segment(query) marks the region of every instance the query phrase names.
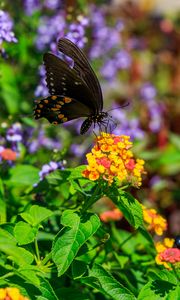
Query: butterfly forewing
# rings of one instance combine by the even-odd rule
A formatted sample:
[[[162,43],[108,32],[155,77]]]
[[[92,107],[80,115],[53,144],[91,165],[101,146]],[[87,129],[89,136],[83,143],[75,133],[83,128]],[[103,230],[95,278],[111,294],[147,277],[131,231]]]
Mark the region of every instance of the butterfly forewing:
[[[86,57],[82,51],[73,43],[69,40],[64,38],[61,38],[58,42],[58,47],[59,51],[72,58],[74,62],[74,64],[73,68],[77,71],[79,75],[87,85],[92,92],[94,98],[90,101],[93,101],[95,106],[96,106],[96,112],[102,111],[103,107],[103,100],[101,88],[98,80]]]
[[[48,88],[51,95],[57,95],[70,97],[75,99],[79,102],[89,107],[92,114],[96,112],[96,106],[92,100],[93,96],[91,92],[86,84],[79,76],[77,72],[69,67],[68,64],[56,56],[50,53],[46,53],[43,58],[46,70],[46,79]]]
[[[38,119],[43,117],[47,119],[50,123],[58,124],[67,122],[74,119],[81,117],[87,117],[90,115],[90,111],[88,107],[72,98],[57,95],[53,95],[40,100],[37,104],[34,110],[35,119]]]

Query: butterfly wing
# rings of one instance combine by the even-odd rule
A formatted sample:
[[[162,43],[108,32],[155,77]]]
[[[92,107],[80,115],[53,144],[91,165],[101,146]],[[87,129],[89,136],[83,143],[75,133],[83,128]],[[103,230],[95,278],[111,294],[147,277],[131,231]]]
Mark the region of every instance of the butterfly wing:
[[[87,106],[80,102],[72,98],[63,96],[56,95],[52,95],[38,101],[34,111],[35,120],[43,117],[47,119],[50,123],[52,123],[56,125],[62,123],[64,123],[77,118],[82,117],[87,117],[89,116],[91,112],[89,108]]]
[[[96,112],[102,111],[103,107],[103,102],[102,91],[98,80],[95,73],[91,67],[86,57],[82,51],[73,43],[69,40],[65,38],[61,38],[58,42],[58,47],[59,51],[72,58],[74,62],[73,70],[74,69],[78,73],[80,77],[86,84],[89,88],[91,92],[92,90],[93,97],[92,102],[93,100],[95,107],[96,105]]]
[[[89,88],[83,80],[78,74],[77,72],[69,67],[68,64],[56,56],[50,53],[46,53],[43,57],[46,71],[46,79],[48,88],[51,95],[56,95],[65,96],[76,99],[79,102],[89,107],[90,114],[96,114],[96,107],[93,100],[93,95]]]

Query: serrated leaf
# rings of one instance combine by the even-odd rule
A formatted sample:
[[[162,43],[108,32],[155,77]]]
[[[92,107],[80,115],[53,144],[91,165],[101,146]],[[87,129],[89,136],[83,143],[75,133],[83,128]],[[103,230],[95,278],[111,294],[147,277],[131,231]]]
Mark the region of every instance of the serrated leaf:
[[[35,238],[37,234],[38,230],[38,229],[33,227],[27,223],[21,221],[17,223],[16,224],[14,228],[14,235],[16,239],[17,240],[19,245],[23,245],[28,244],[34,241]]]
[[[130,194],[124,191],[115,189],[116,188],[110,188],[108,193],[107,194],[110,198],[122,212],[124,216],[131,225],[136,229],[140,226],[143,226],[143,219],[142,208],[139,202]]]
[[[159,271],[158,269],[158,272],[155,272],[154,270],[149,273],[152,279],[154,280],[158,279],[159,281],[159,279],[170,282],[170,283],[174,284],[178,284],[178,281],[175,275],[173,274],[175,273],[169,270],[161,270]]]
[[[61,219],[61,223],[64,227],[57,236],[53,245],[52,253],[52,257],[58,269],[58,275],[61,276],[68,268],[81,247],[97,230],[100,225],[100,220],[96,215],[92,214],[87,214],[82,221],[78,214],[69,210],[64,212]]]
[[[34,258],[32,254],[28,251],[23,248],[19,247],[16,246],[13,241],[8,240],[10,239],[4,238],[0,238],[0,251],[4,252],[7,255],[14,261],[16,262],[16,264],[21,266],[26,264],[30,264],[33,262]]]
[[[48,281],[44,278],[40,277],[40,286],[38,287],[42,294],[41,296],[37,297],[37,300],[59,300],[56,295],[52,287]]]
[[[25,281],[36,286],[37,288],[40,284],[40,280],[38,276],[37,275],[38,271],[36,267],[37,266],[28,265],[24,267],[21,267],[17,270],[19,271],[13,271],[17,274],[24,278]]]
[[[23,219],[27,222],[33,226],[36,226],[49,217],[54,213],[50,210],[44,207],[39,206],[37,205],[33,205],[28,212],[25,212],[20,214]]]
[[[179,287],[174,284],[171,283],[171,282],[160,280],[154,280],[149,282],[143,287],[138,296],[138,300],[150,300],[148,299],[155,300],[179,300],[180,298],[180,291]]]
[[[114,278],[109,272],[105,270],[102,266],[95,264],[89,272],[90,277],[94,279],[94,283],[89,283],[91,286],[96,288],[100,292],[111,297],[111,299],[116,300],[135,300],[136,298],[131,292]]]

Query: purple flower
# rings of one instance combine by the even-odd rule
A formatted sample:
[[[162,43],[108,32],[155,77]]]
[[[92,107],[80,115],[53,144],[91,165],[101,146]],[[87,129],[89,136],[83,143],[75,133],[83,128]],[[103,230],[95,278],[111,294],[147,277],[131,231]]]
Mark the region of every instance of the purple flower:
[[[85,25],[83,25],[80,23],[71,23],[69,27],[67,33],[65,35],[66,38],[70,40],[74,43],[80,48],[83,48],[85,43],[87,40],[87,38],[85,36]]]
[[[0,10],[0,45],[3,41],[10,42],[17,42],[17,38],[16,40],[13,30],[12,32],[13,26],[13,22],[8,13],[3,11],[4,10]]]
[[[24,5],[25,13],[30,16],[36,11],[40,9],[41,9],[41,7],[40,0],[24,0]]]
[[[130,67],[131,63],[131,57],[128,52],[124,50],[121,50],[116,53],[114,61],[118,69],[128,69]]]
[[[139,120],[135,118],[131,118],[131,119],[128,117],[127,112],[117,108],[117,110],[113,110],[111,113],[113,119],[117,124],[116,128],[113,131],[114,134],[121,135],[121,134],[130,136],[132,140],[136,139],[140,139],[140,140],[144,138],[144,133],[142,129],[140,127]]]
[[[124,50],[120,50],[115,54],[114,58],[112,58],[106,61],[104,65],[101,69],[101,73],[103,77],[110,80],[114,79],[114,78],[119,70],[122,69],[126,69],[130,67],[131,63],[131,58],[128,52]]]
[[[64,167],[62,163],[60,162],[56,162],[52,161],[48,164],[43,165],[43,166],[40,172],[39,171],[40,181],[44,179],[47,175],[58,169],[64,169]]]
[[[60,0],[44,0],[44,6],[49,9],[54,10],[58,9],[62,5],[62,1]]]
[[[149,126],[149,127],[152,131],[153,132],[157,132],[160,130],[162,123],[162,108],[160,104],[158,103],[157,102],[155,98],[156,98],[157,92],[155,87],[150,83],[146,83],[141,87],[140,91],[140,95],[145,102],[148,108],[150,117]]]
[[[103,66],[100,71],[102,76],[106,79],[112,80],[115,76],[117,72],[117,67],[115,62],[114,59],[111,59],[107,60]]]
[[[141,87],[140,92],[140,94],[143,99],[148,101],[149,100],[154,99],[156,97],[157,91],[156,93],[156,88],[150,83],[146,83]]]
[[[16,123],[14,124],[7,130],[6,137],[7,141],[14,143],[21,142],[22,140],[22,127],[20,123]]]
[[[61,147],[61,143],[57,140],[50,138],[46,136],[45,137],[45,133],[43,129],[40,129],[38,132],[38,136],[30,141],[29,140],[28,148],[30,153],[36,153],[39,148],[44,147],[47,149],[60,149]]]
[[[122,22],[118,22],[112,27],[108,26],[106,22],[105,15],[104,11],[102,9],[98,9],[95,7],[93,7],[91,13],[91,18],[90,22],[92,29],[92,36],[93,44],[91,49],[90,50],[90,57],[93,58],[98,58],[104,55],[112,49],[118,46],[120,46],[119,45],[121,41],[120,32],[122,29]]]
[[[52,17],[43,16],[40,20],[40,24],[38,29],[38,33],[37,37],[36,42],[37,49],[41,51],[45,49],[46,47],[50,47],[53,52],[54,48],[56,45],[57,40],[61,37],[65,35],[64,34],[66,24],[65,20],[64,11],[61,10],[58,14]]]
[[[76,144],[72,144],[71,147],[71,152],[77,157],[82,157],[82,156],[85,152],[86,149],[84,145],[82,144],[83,145]]]

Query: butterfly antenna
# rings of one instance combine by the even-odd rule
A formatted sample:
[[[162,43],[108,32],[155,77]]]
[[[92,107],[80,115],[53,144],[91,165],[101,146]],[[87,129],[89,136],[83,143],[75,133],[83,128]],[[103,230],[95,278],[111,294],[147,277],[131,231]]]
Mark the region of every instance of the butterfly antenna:
[[[111,109],[106,112],[108,112],[121,108],[127,107],[130,103],[128,102],[126,103],[121,106]]]

